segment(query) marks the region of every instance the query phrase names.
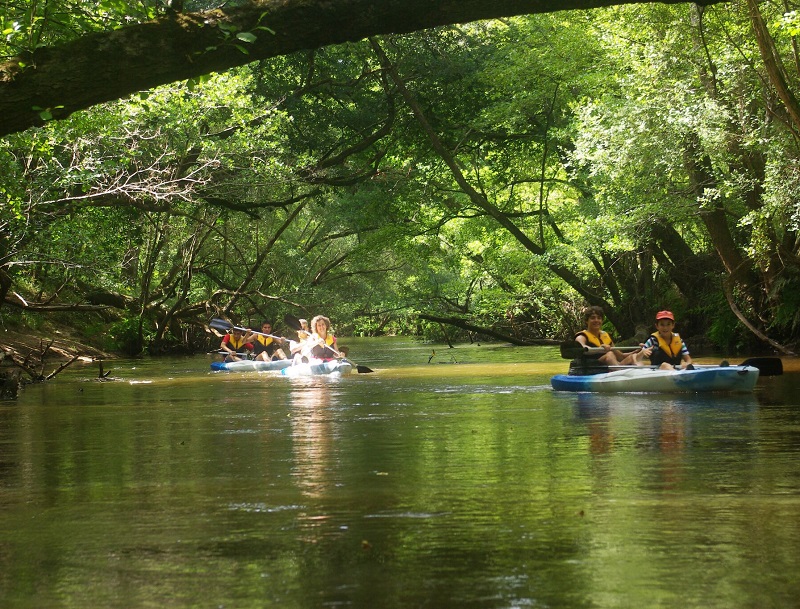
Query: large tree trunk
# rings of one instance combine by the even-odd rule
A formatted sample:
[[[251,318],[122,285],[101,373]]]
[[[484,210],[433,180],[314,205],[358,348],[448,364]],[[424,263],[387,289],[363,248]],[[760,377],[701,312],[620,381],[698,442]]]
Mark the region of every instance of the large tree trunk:
[[[729,225],[725,209],[720,201],[710,201],[701,208],[699,215],[705,226],[722,263],[735,282],[749,290],[755,282],[750,262],[743,256],[735,241]],[[698,201],[705,199],[707,192],[713,192],[718,185],[711,166],[711,160],[701,150],[697,136],[693,134],[686,146],[684,153],[684,164],[690,179],[692,189]]]
[[[228,69],[258,60],[323,46],[357,40],[376,34],[405,33],[437,26],[507,16],[599,7],[620,4],[632,4],[631,0],[491,0],[264,0],[251,2],[242,7],[217,9],[202,13],[175,14],[156,21],[134,25],[107,32],[89,34],[58,46],[38,49],[30,56],[19,56],[0,64],[0,137],[42,124],[47,120],[63,118],[78,110],[167,83]],[[256,36],[254,41],[248,42],[236,36],[246,33]],[[679,3],[684,0],[665,0],[670,3]]]
[[[708,290],[708,277],[712,267],[709,256],[700,257],[695,254],[680,234],[671,225],[660,222],[652,226],[652,235],[657,245],[654,248],[654,257],[661,268],[665,270],[671,280],[678,288],[685,299],[689,302],[698,302]]]

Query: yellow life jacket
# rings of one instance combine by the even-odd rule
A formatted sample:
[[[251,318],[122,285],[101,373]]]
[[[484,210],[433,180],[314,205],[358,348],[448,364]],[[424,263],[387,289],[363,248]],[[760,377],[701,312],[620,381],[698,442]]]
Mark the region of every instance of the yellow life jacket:
[[[659,347],[664,353],[668,355],[671,360],[680,360],[681,356],[681,352],[683,341],[677,333],[673,333],[669,343],[661,337],[658,332],[654,332],[651,336],[655,337],[658,341]]]
[[[311,353],[312,355],[321,359],[330,359],[329,355],[330,351],[326,350],[322,345],[317,344],[311,348]],[[324,344],[331,347],[334,343],[335,339],[334,335],[328,334],[324,340]],[[312,340],[317,340],[321,338],[316,332],[312,336]]]
[[[333,335],[327,334],[324,343],[329,346],[333,345],[335,339]],[[309,341],[314,342],[322,338],[316,333],[311,334]]]
[[[582,330],[576,334],[576,338],[579,335],[583,335],[591,346],[600,347],[604,345],[609,345],[614,344],[610,336],[607,332],[601,330],[599,339],[595,335],[591,333],[586,330]]]
[[[267,346],[273,342],[273,338],[265,336],[257,335],[256,339],[259,342],[264,346],[266,347]]]
[[[236,351],[240,349],[246,344],[243,336],[238,340],[230,333],[228,340],[228,345]]]

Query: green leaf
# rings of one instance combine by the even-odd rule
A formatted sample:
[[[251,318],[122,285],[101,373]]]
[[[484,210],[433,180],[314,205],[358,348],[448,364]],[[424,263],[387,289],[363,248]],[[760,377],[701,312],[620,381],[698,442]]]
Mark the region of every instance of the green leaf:
[[[236,38],[244,42],[251,43],[255,42],[257,40],[257,36],[256,36],[250,32],[241,32],[236,35]]]

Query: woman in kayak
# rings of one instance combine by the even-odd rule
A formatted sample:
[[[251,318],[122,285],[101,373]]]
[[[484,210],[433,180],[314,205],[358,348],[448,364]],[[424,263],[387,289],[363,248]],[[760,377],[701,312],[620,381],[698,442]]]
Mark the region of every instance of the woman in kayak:
[[[665,310],[657,313],[655,324],[657,331],[651,335],[643,345],[642,353],[645,357],[649,357],[652,365],[658,366],[662,369],[671,369],[677,365],[684,369],[694,369],[687,346],[677,333],[673,332],[675,324],[674,316],[672,312]]]
[[[336,345],[336,339],[331,330],[331,323],[328,317],[317,315],[312,320],[310,326],[312,333],[308,340],[311,356],[319,359],[328,360],[341,357]]]
[[[607,366],[622,365],[640,365],[641,350],[631,353],[626,356],[620,351],[614,348],[614,344],[609,334],[601,329],[604,321],[604,310],[598,306],[591,306],[584,312],[584,321],[586,328],[575,335],[575,341],[586,347],[601,347],[605,348],[605,353],[596,356],[590,355],[584,357],[589,358],[594,358],[600,363]]]
[[[311,320],[309,331],[298,330],[298,341],[289,343],[294,364],[310,362],[317,360],[329,361],[333,359],[343,357],[336,345],[336,339],[331,330],[331,324],[329,318],[318,314]]]

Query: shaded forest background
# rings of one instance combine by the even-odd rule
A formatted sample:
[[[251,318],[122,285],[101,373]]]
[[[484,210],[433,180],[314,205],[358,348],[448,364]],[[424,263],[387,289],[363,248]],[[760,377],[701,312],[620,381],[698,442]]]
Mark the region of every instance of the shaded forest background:
[[[255,325],[266,319],[327,314],[340,335],[402,334],[452,342],[478,336],[524,344],[572,336],[588,303],[605,307],[610,331],[619,339],[643,337],[657,309],[675,310],[679,331],[702,349],[790,352],[798,346],[800,314],[800,171],[800,108],[796,96],[800,64],[796,40],[800,21],[791,2],[762,3],[749,0],[709,6],[646,4],[493,19],[295,52],[168,84],[60,117],[58,107],[30,106],[44,126],[11,133],[0,140],[0,323],[5,330],[48,335],[59,329],[103,349],[128,354],[205,351],[216,340],[205,325],[213,315]],[[23,70],[40,49],[136,23],[216,9],[211,2],[158,3],[109,0],[87,4],[63,1],[9,3],[0,21],[0,53]],[[267,19],[246,31],[219,13],[215,26],[218,46],[245,57],[258,39],[275,35]]]

